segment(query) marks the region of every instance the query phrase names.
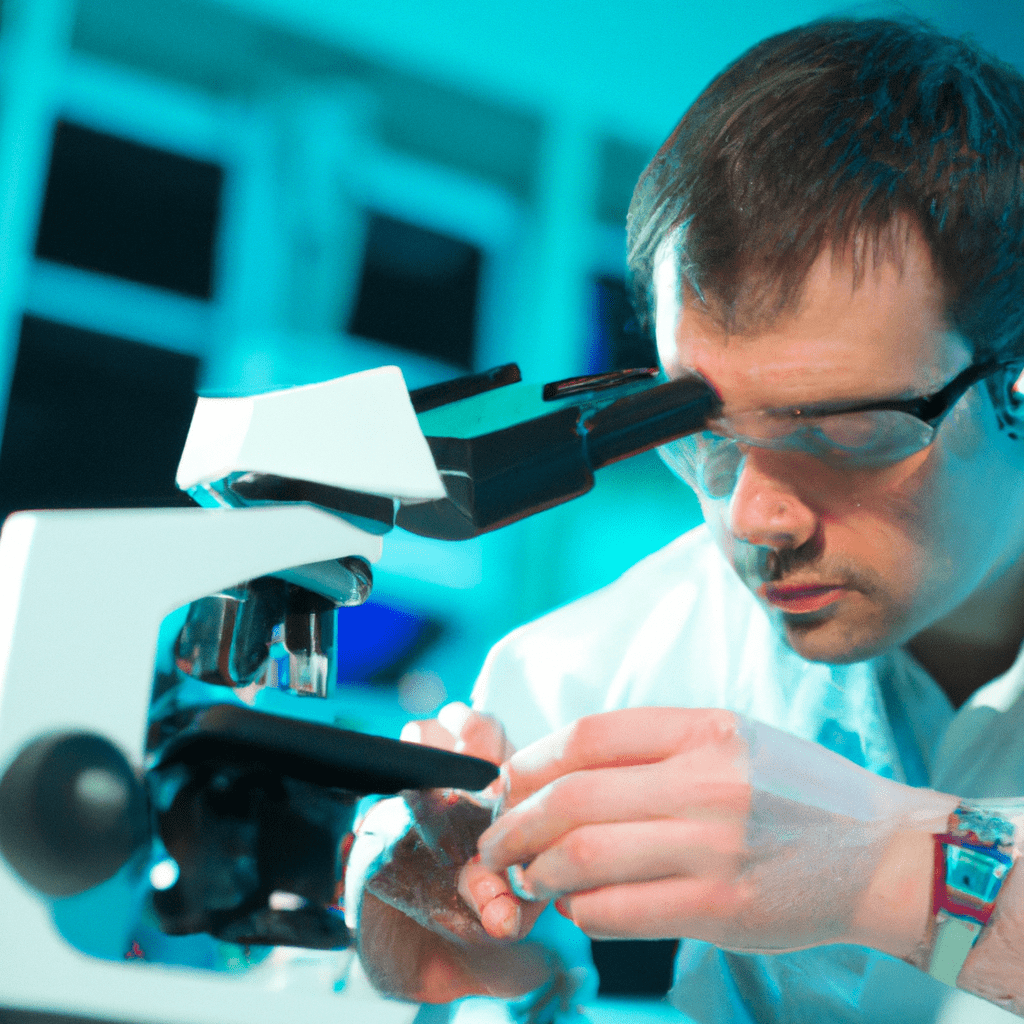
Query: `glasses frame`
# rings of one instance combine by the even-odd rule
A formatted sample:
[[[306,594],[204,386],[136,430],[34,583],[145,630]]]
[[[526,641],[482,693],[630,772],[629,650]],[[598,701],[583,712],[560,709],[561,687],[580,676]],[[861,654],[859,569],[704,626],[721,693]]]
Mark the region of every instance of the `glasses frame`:
[[[896,411],[910,415],[936,429],[960,398],[977,382],[1003,369],[1024,366],[1024,356],[1008,361],[989,360],[970,364],[939,390],[929,395],[906,399],[888,399],[837,408],[822,412],[805,412],[800,409],[792,409],[789,414],[795,418],[806,416],[818,418],[857,412],[884,411]]]

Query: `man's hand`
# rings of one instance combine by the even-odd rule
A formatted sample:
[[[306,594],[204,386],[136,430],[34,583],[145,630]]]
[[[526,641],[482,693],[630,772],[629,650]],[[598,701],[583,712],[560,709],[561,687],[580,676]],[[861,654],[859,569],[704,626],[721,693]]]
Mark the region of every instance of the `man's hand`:
[[[835,942],[866,942],[899,955],[909,955],[927,927],[930,891],[929,832],[941,830],[957,798],[900,785],[872,774],[824,748],[726,711],[639,707],[587,717],[515,754],[507,766],[507,791],[501,815],[480,839],[483,864],[496,873],[509,868],[522,894],[558,901],[559,908],[591,935],[601,937],[693,937],[739,951],[782,951]]]
[[[505,873],[495,873],[484,867],[476,853],[476,842],[482,827],[472,837],[472,849],[450,854],[450,858],[461,863],[457,885],[459,897],[477,916],[484,931],[492,938],[512,940],[520,938],[529,930],[539,913],[539,908],[529,907],[524,918],[521,901],[511,892]],[[415,721],[407,724],[401,735],[402,739],[477,757],[499,764],[508,760],[515,752],[498,720],[492,716],[474,711],[461,702],[453,702],[442,708],[436,719]],[[418,830],[429,848],[440,848],[452,838],[452,830],[459,826],[450,809],[439,804],[436,796],[428,794],[406,794],[406,801],[415,816]],[[499,778],[483,795],[496,798],[503,783]]]
[[[541,908],[531,905],[523,912],[504,875],[487,870],[475,855],[477,838],[491,819],[491,806],[485,792],[480,799],[458,791],[410,792],[375,805],[366,817],[350,857],[346,879],[346,908],[358,906],[358,947],[365,971],[376,987],[387,994],[423,1002],[446,1002],[472,994],[517,996],[542,984],[550,973],[550,958],[530,943],[512,943],[529,931]],[[437,720],[409,723],[401,738],[500,762],[514,753],[497,721],[456,703],[443,709]]]
[[[401,739],[484,759],[500,765],[515,753],[515,749],[508,740],[501,724],[494,716],[474,711],[462,702],[452,702],[441,708],[436,718],[409,722],[402,730]]]

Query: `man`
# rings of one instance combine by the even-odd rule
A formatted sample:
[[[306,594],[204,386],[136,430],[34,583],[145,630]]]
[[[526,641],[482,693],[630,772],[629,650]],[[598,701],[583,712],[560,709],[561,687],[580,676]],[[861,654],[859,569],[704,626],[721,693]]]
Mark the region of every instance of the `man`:
[[[707,524],[641,563],[616,583],[511,635],[491,653],[469,709],[454,705],[407,737],[506,761],[498,813],[468,864],[444,854],[447,817],[435,806],[383,805],[369,817],[353,878],[368,879],[359,937],[364,964],[385,991],[435,1002],[477,991],[511,997],[535,989],[523,1005],[540,1020],[569,988],[562,955],[523,937],[548,901],[591,936],[682,937],[673,1001],[696,1020],[864,1020],[879,986],[922,984],[930,1020],[944,990],[925,971],[1024,1016],[1024,873],[1009,869],[1024,840],[1024,621],[1024,111],[1024,80],[1010,69],[922,28],[883,21],[825,21],[769,39],[744,55],[706,88],[640,179],[630,213],[630,260],[639,308],[653,324],[666,374],[700,373],[721,395],[723,414],[702,433],[665,446],[662,456],[699,494]],[[445,884],[462,895],[439,914]]]

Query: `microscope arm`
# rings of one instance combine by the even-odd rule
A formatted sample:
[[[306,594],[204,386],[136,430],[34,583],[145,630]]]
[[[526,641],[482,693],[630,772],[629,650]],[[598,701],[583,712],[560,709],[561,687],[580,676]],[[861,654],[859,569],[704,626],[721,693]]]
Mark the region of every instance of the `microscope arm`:
[[[720,405],[716,392],[701,378],[694,376],[669,381],[653,367],[569,379],[542,386],[521,384],[515,363],[480,375],[414,393],[410,396],[446,492],[445,498],[424,502],[403,502],[397,512],[397,525],[413,533],[454,541],[489,532],[584,494],[594,486],[594,470],[698,430]],[[474,381],[486,386],[486,391],[465,395]]]
[[[373,448],[373,434],[365,426],[386,416],[390,428],[406,438],[400,455],[419,476],[416,493],[351,486],[352,473],[331,475],[330,467],[317,462],[306,476],[294,458],[281,459],[269,448],[252,443],[252,438],[279,438],[283,431],[301,432],[310,420],[309,403],[314,400],[351,417],[352,405],[363,396],[353,387],[360,378],[369,387],[367,374],[283,392],[254,399],[200,400],[177,480],[200,504],[242,507],[268,503],[306,502],[328,509],[373,532],[385,532],[395,525],[422,536],[456,541],[489,532],[586,493],[593,487],[595,470],[698,430],[721,408],[717,393],[696,374],[669,381],[654,367],[573,378],[544,385],[523,384],[515,363],[409,393],[404,406],[393,394],[388,407],[363,407],[362,432]],[[352,438],[323,431],[319,428],[321,462],[350,453]],[[245,443],[214,458],[196,456],[205,443],[223,449],[224,439],[248,431]]]

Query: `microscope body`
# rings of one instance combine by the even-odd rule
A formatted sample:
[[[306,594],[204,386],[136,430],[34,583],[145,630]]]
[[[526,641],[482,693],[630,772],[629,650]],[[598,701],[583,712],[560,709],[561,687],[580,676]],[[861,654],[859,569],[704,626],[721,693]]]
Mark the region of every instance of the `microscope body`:
[[[382,536],[305,502],[245,508],[27,512],[10,516],[0,535],[0,773],[34,740],[56,734],[100,735],[123,753],[140,775],[145,764],[154,668],[160,624],[173,610],[281,571],[322,590],[330,588],[330,567],[340,558],[356,557],[369,566],[381,556]],[[68,944],[55,927],[50,906],[0,859],[0,1007],[125,1020],[266,1022],[304,1011],[317,1017],[337,1014],[337,997],[273,991],[271,975],[260,981],[258,969],[239,976],[167,967],[130,958],[119,963],[89,957]],[[210,435],[194,435],[208,444],[204,455],[225,458],[230,473],[231,444],[242,458],[256,458],[254,446],[264,449],[254,467],[279,469],[279,459],[321,444],[336,453],[334,468],[322,451],[313,476],[399,498],[432,499],[444,494],[397,369],[344,378],[333,390],[331,422],[345,438],[325,437],[318,408],[260,408],[260,399],[235,400],[239,418],[213,431],[223,446],[214,454]],[[374,1001],[367,1013],[382,1021],[408,1021],[412,1015],[408,1006]]]
[[[57,928],[53,901],[94,888],[120,871],[135,871],[164,933],[209,933],[228,943],[337,949],[350,942],[338,898],[344,843],[360,795],[429,788],[480,789],[496,775],[495,767],[475,759],[267,714],[231,701],[189,706],[153,702],[158,638],[168,616],[187,608],[174,647],[175,669],[182,677],[234,688],[282,683],[312,699],[326,693],[333,612],[366,599],[387,532],[396,526],[452,541],[494,529],[589,490],[595,468],[699,428],[718,401],[703,381],[661,382],[651,369],[530,388],[511,366],[410,395],[394,366],[264,396],[199,401],[179,468],[177,483],[206,508],[21,512],[8,518],[0,535],[0,959],[0,1008],[171,1024],[257,1024],[290,1016],[334,1018],[338,997],[331,992],[282,989],[277,975],[261,968],[219,974],[154,963],[128,952],[121,961],[91,957],[68,943]],[[410,1021],[416,1008],[367,995],[351,1019]],[[89,849],[89,829],[104,840]]]

